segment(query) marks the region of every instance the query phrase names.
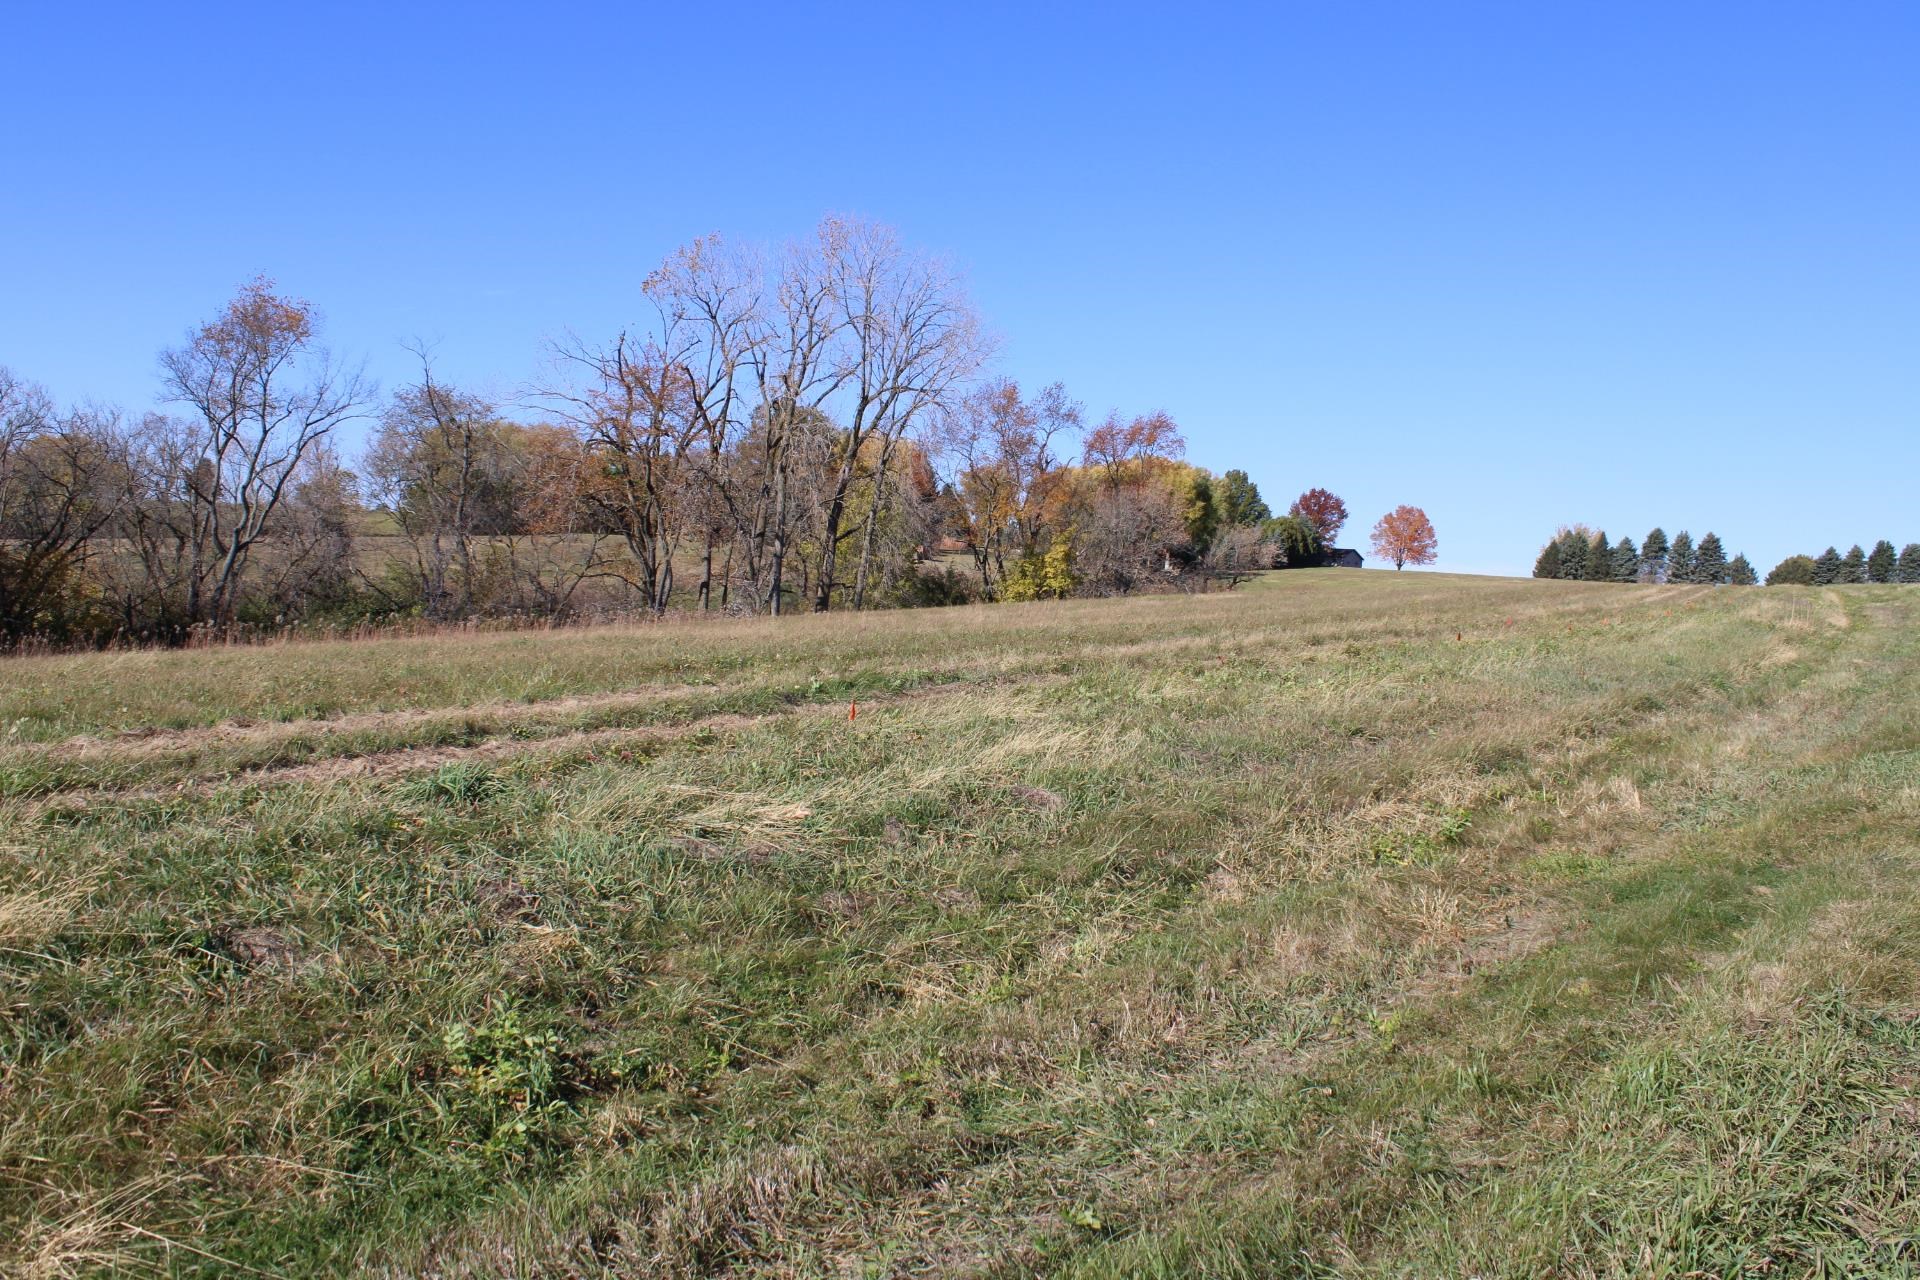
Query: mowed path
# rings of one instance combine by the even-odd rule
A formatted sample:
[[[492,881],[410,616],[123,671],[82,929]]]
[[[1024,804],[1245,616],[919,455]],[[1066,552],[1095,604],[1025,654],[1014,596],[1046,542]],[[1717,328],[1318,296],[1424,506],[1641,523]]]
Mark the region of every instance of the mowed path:
[[[1392,618],[1367,615],[1395,605],[1421,610],[1413,634],[1444,641],[1448,626],[1484,635],[1565,615],[1581,618],[1619,606],[1617,600],[1514,593],[1496,580],[1418,579],[1393,604],[1320,574],[1318,583],[1273,580],[1259,589],[1291,591],[1302,606],[1279,618],[1248,619],[1244,594],[1143,598],[1123,620],[1104,602],[1055,605],[1044,611],[983,608],[920,613],[514,633],[378,642],[340,642],[33,659],[0,667],[0,797],[126,788],[296,770],[296,780],[433,766],[469,752],[493,756],[513,747],[590,734],[607,741],[635,728],[634,743],[710,723],[725,725],[807,704],[840,706],[954,685],[1028,681],[1072,672],[1089,663],[1131,662],[1148,668],[1190,652],[1258,655],[1289,644],[1322,645],[1365,625],[1391,636]],[[1671,606],[1696,593],[1677,588],[1648,592],[1634,607]]]
[[[0,667],[1,974],[0,1266],[52,1275],[96,1270],[473,1275],[958,1275],[1911,1274],[1915,1203],[1907,1179],[1920,1074],[1913,835],[1920,812],[1919,605],[1897,589],[1828,592],[1630,588],[1332,571],[1274,576],[1233,595],[14,662]]]

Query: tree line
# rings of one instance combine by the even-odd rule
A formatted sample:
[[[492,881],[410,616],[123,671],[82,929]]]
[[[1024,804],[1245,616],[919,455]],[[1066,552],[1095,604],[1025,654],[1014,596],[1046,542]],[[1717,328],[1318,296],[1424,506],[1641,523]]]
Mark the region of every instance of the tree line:
[[[98,406],[60,408],[35,386],[0,370],[0,641],[183,643],[198,635],[392,619],[565,618],[676,608],[765,614],[1199,587],[1264,567],[1326,563],[1347,512],[1331,493],[1311,489],[1277,520],[1244,470],[1217,475],[1186,461],[1183,432],[1166,413],[1111,414],[1095,424],[1059,383],[1032,393],[987,371],[994,347],[953,271],[876,223],[829,217],[805,240],[775,251],[704,237],[672,253],[643,283],[645,321],[602,339],[554,343],[544,373],[508,405],[441,379],[428,349],[414,346],[418,375],[388,396],[325,349],[315,308],[257,279],[160,359],[166,411],[134,417]],[[1433,531],[1415,508],[1404,508],[1380,545],[1400,563],[1430,563]],[[365,446],[348,464],[343,427],[370,422]]]
[[[1638,547],[1629,536],[1610,544],[1606,534],[1583,525],[1563,526],[1539,553],[1533,572],[1534,577],[1593,581],[1756,585],[1760,579],[1744,554],[1728,559],[1721,539],[1711,531],[1696,544],[1684,529],[1671,539],[1657,526]],[[1765,585],[1828,585],[1878,583],[1920,583],[1920,543],[1909,543],[1897,553],[1891,540],[1881,539],[1869,553],[1856,543],[1844,556],[1831,546],[1818,556],[1800,554],[1786,557],[1766,575]]]
[[[1788,584],[1820,586],[1873,583],[1920,584],[1920,543],[1908,543],[1897,554],[1890,540],[1880,539],[1870,553],[1855,543],[1844,556],[1831,545],[1818,556],[1799,554],[1786,557],[1767,574],[1766,585]]]
[[[1743,553],[1729,559],[1720,536],[1710,531],[1696,544],[1688,531],[1682,530],[1669,538],[1662,527],[1655,527],[1638,546],[1629,535],[1611,543],[1605,533],[1578,524],[1561,528],[1539,553],[1532,575],[1537,578],[1634,583],[1683,583],[1717,585],[1757,585],[1757,573]]]

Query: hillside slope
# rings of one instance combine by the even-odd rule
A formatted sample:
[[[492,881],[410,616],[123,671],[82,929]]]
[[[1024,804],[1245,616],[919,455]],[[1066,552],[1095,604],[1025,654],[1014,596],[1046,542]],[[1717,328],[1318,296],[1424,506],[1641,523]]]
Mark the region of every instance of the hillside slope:
[[[1657,588],[1325,571],[1274,575],[1238,593],[744,623],[14,660],[0,675],[0,1272],[181,1274],[1217,1276],[1915,1274],[1920,1193],[1920,591]]]

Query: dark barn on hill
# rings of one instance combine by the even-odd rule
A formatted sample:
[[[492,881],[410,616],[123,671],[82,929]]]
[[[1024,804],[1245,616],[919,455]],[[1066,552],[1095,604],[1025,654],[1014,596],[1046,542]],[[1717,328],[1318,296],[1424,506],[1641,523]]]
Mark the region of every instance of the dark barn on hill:
[[[1280,569],[1295,567],[1328,567],[1363,568],[1363,557],[1358,551],[1348,548],[1327,548],[1310,559],[1304,560],[1298,565],[1290,564],[1285,550],[1275,544],[1271,568]]]

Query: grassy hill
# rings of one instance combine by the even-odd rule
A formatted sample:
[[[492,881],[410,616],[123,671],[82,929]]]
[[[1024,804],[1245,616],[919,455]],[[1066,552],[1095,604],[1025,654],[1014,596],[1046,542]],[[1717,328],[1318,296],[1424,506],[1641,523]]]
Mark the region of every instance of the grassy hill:
[[[745,622],[10,661],[0,677],[0,1273],[757,1276],[1914,1275],[1920,1259],[1920,592],[1897,588],[1711,590],[1314,571],[1275,575],[1234,594]]]

